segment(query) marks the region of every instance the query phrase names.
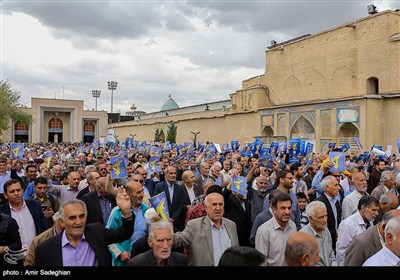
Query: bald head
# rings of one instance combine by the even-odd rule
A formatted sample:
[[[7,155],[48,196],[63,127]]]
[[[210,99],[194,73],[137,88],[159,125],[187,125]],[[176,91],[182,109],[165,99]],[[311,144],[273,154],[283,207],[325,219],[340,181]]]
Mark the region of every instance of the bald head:
[[[288,266],[315,266],[320,259],[319,254],[319,249],[317,241],[310,235],[303,232],[296,232],[291,234],[288,239],[286,244],[285,255],[285,260]]]
[[[141,182],[131,181],[127,183],[125,187],[127,192],[131,193],[131,194],[135,192],[136,190],[141,189],[143,188],[142,184],[139,183]]]

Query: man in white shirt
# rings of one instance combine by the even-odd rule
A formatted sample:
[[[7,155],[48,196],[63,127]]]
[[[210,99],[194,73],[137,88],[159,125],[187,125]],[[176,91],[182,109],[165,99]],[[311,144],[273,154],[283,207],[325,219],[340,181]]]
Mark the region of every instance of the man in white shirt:
[[[400,217],[398,216],[389,220],[385,228],[385,244],[380,251],[379,251],[364,262],[363,266],[400,266]]]
[[[363,196],[359,201],[358,207],[358,211],[341,222],[338,229],[338,238],[336,244],[336,253],[337,261],[339,266],[343,266],[345,258],[345,252],[354,238],[371,226],[373,221],[377,217],[379,209],[379,203],[377,199],[373,197],[369,196]]]

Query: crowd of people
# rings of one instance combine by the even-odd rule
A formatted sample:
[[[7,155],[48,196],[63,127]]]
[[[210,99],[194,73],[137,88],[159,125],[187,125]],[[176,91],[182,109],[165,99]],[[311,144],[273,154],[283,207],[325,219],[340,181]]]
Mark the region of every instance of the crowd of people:
[[[204,151],[195,149],[192,155],[181,157],[175,146],[168,149],[161,143],[155,143],[163,149],[157,164],[158,172],[149,166],[151,152],[118,145],[105,145],[94,149],[80,143],[26,144],[22,158],[13,158],[10,144],[0,145],[0,266],[12,267],[73,266],[322,266],[400,266],[400,212],[399,208],[400,174],[400,157],[371,155],[366,159],[347,152],[344,172],[332,171],[333,164],[327,153],[315,153],[313,161],[307,163],[303,156],[290,165],[289,154],[275,154],[270,165],[261,164],[259,153],[244,154],[240,151],[223,151],[207,158]],[[117,156],[122,149],[127,153],[126,178],[111,179],[111,158]],[[150,202],[150,198],[164,191],[169,215],[165,218]],[[244,177],[247,186],[245,195],[234,187],[233,177]],[[52,158],[45,156],[50,151]]]

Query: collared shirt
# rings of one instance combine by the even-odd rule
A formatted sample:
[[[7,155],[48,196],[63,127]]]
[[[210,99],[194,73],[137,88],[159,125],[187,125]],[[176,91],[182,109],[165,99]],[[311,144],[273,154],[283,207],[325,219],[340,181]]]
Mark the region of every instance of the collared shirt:
[[[311,225],[312,224],[308,224],[300,230],[300,232],[304,232],[314,237],[318,243],[320,254],[319,252],[320,260],[316,265],[317,266],[338,266],[337,261],[335,255],[335,253],[332,247],[332,240],[331,235],[328,229],[324,228],[322,232],[322,235],[318,234]]]
[[[68,200],[72,199],[76,199],[77,194],[78,194],[80,190],[78,187],[76,190],[72,189],[69,185],[52,185],[50,182],[48,191],[55,195],[59,200],[60,202],[61,203]]]
[[[279,225],[274,215],[272,218],[260,226],[257,231],[255,241],[255,249],[266,255],[267,259],[266,262],[267,266],[283,266],[286,264],[285,259],[285,250],[281,248],[285,248],[287,240],[291,234],[297,231],[296,226],[293,221],[289,220],[284,229]]]
[[[252,192],[253,196],[252,194],[251,198],[248,198],[248,201],[251,205],[251,222],[253,223],[257,215],[263,211],[264,202],[266,195],[262,195],[258,190],[250,189],[249,192]]]
[[[145,235],[146,235],[147,231],[147,225],[143,212],[143,204],[140,205],[137,210],[131,207],[131,211],[133,212],[135,216],[134,225],[134,231],[130,239],[132,244]]]
[[[343,220],[358,211],[357,207],[360,199],[361,199],[362,195],[356,190],[355,190],[345,197],[342,203],[342,215],[341,219]],[[367,195],[367,193],[364,194]]]
[[[339,266],[344,266],[345,252],[349,246],[353,239],[361,233],[366,231],[366,224],[359,211],[358,211],[347,218],[340,223],[338,230],[338,238],[336,244],[336,253],[337,261]]]
[[[61,238],[62,252],[63,266],[98,266],[98,261],[96,257],[95,253],[85,238],[85,235],[82,236],[76,247],[72,246],[69,241],[64,230]]]
[[[341,199],[337,196],[333,197],[333,198],[326,193],[325,194],[331,206],[333,214],[334,214],[335,222],[335,228],[338,228],[338,221],[337,223],[338,219],[337,214],[336,202],[340,200]]]
[[[107,198],[103,197],[98,193],[96,194],[98,194],[101,210],[104,223],[104,225],[107,224],[108,219],[110,215],[112,208],[111,203]]]
[[[167,180],[166,182],[167,184],[170,197],[170,201],[172,204],[174,191],[174,185],[172,184],[171,186]]]
[[[28,207],[25,202],[23,200],[23,204],[22,209],[18,210],[14,208],[9,203],[11,213],[11,217],[15,219],[16,220],[19,227],[19,231],[22,245],[25,245],[30,246],[32,242],[36,235],[36,229],[33,217],[30,212]]]
[[[195,198],[194,188],[193,186],[190,188],[188,188],[185,186],[186,189],[190,200],[190,203],[191,205],[194,200]]]
[[[375,254],[366,260],[362,266],[400,266],[400,258],[385,246],[383,246],[383,248]]]
[[[214,265],[217,266],[221,257],[225,250],[232,246],[232,243],[226,228],[222,220],[221,221],[221,226],[219,230],[212,221],[208,218],[207,218],[209,221],[211,225],[211,229],[212,237],[213,247]]]

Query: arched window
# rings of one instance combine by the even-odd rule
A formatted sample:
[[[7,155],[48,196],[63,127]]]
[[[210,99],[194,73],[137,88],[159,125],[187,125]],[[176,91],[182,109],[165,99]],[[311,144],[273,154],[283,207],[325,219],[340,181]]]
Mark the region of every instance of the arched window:
[[[91,122],[86,122],[84,125],[84,132],[95,132],[95,125]]]
[[[63,123],[61,119],[57,117],[53,118],[49,121],[49,129],[63,129]]]
[[[29,129],[28,125],[19,121],[15,123],[15,131],[29,131]]]
[[[310,122],[305,118],[304,117],[300,117],[294,124],[292,127],[291,132],[291,138],[304,138],[315,139],[315,132],[314,128]]]
[[[366,89],[366,93],[369,95],[374,94],[379,94],[379,79],[375,77],[369,77],[371,78],[367,79]]]
[[[331,137],[331,122],[332,124],[331,118],[329,114],[325,114],[322,116],[321,133],[322,138],[327,138]]]

